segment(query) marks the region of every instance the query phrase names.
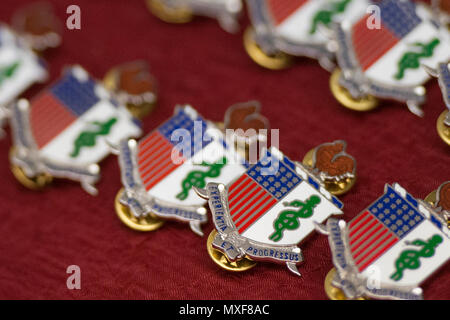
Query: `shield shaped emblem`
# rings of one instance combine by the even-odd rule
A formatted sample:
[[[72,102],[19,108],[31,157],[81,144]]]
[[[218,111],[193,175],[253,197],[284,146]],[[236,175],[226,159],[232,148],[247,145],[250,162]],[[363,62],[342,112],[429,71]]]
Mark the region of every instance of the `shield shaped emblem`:
[[[294,163],[273,146],[258,163],[252,166],[226,189],[223,184],[211,183],[207,185],[206,190],[197,190],[200,195],[208,199],[216,229],[218,233],[213,243],[214,247],[222,252],[232,261],[248,256],[253,260],[268,260],[285,263],[291,271],[299,275],[296,265],[302,261],[301,250],[296,246],[314,230],[315,223],[320,223],[332,215],[338,215],[342,214],[343,205],[337,198],[326,191],[321,182],[300,163]]]
[[[85,189],[92,194],[96,192],[93,185],[99,177],[99,170],[97,163],[110,154],[109,144],[116,145],[124,138],[136,137],[141,134],[140,124],[129,113],[124,106],[120,105],[101,84],[94,80],[81,66],[75,66],[66,70],[63,75],[58,81],[35,97],[29,104],[27,100],[20,100],[13,108],[12,122],[15,151],[11,161],[24,169],[25,173],[31,177],[41,172],[49,173],[54,177],[64,177],[80,181]]]
[[[348,298],[353,298],[361,296],[380,298],[407,299],[417,299],[422,297],[422,291],[416,287],[450,259],[450,233],[445,222],[430,205],[411,196],[398,184],[385,186],[385,193],[378,199],[346,225],[343,221],[339,222],[334,219],[329,219],[326,228],[337,272],[333,284],[342,289]]]
[[[205,120],[191,106],[178,106],[173,116],[137,143],[133,140],[121,142],[119,158],[124,189],[120,202],[128,207],[136,217],[152,214],[160,218],[181,220],[189,223],[192,230],[202,236],[200,225],[207,221],[206,211],[204,207],[206,201],[198,197],[192,187],[204,188],[208,182],[217,181],[229,182],[244,172],[247,166],[244,160],[240,158],[232,143],[227,143],[221,131],[210,122]]]
[[[346,20],[354,21],[360,18],[366,11],[369,1],[339,0],[249,0],[248,3],[250,15],[256,34],[256,40],[267,53],[270,54],[279,51],[297,56],[304,56],[322,60],[321,62],[325,63],[324,59],[328,58],[329,60],[325,66],[331,66],[331,62],[333,55],[327,48],[328,38],[321,32],[320,28],[325,28],[329,27],[331,23]]]
[[[340,81],[341,85],[348,89],[354,99],[369,95],[381,98],[395,99],[407,103],[410,110],[417,114],[421,115],[420,104],[424,103],[425,90],[422,86],[430,77],[420,65],[425,64],[435,68],[440,61],[447,61],[450,57],[450,34],[446,28],[441,28],[433,19],[432,13],[422,5],[409,1],[384,0],[375,3],[379,9],[380,16],[378,25],[373,25],[368,22],[374,20],[371,15],[367,14],[353,24],[348,22],[336,27],[335,37],[339,47],[337,55],[339,65],[343,71]]]
[[[9,112],[8,105],[22,93],[33,84],[37,82],[43,82],[47,77],[47,72],[41,60],[34,54],[32,50],[28,47],[5,25],[0,25],[0,109],[1,113],[0,118],[3,123]]]

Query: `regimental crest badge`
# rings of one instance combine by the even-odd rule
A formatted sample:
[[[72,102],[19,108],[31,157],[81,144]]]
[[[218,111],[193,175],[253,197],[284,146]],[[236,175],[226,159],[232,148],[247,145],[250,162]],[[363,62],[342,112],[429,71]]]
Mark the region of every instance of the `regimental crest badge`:
[[[438,78],[439,84],[442,91],[445,104],[447,108],[440,116],[437,121],[437,130],[441,138],[450,146],[450,63],[440,63],[436,69],[424,65],[425,70],[431,75]]]
[[[342,215],[343,204],[334,196],[325,189],[321,181],[305,166],[300,163],[294,162],[285,156],[275,147],[271,147],[259,161],[227,187],[223,184],[215,183],[208,183],[205,189],[196,188],[197,193],[202,197],[208,200],[216,230],[210,236],[210,243],[214,249],[222,252],[229,261],[234,262],[244,259],[259,260],[264,260],[286,264],[289,270],[300,276],[297,266],[303,259],[301,251],[297,245],[314,230],[314,222],[321,223],[332,215]]]
[[[442,61],[447,61],[450,57],[450,32],[433,20],[433,14],[423,5],[417,4],[408,0],[383,0],[375,3],[379,7],[380,19],[379,24],[368,24],[374,18],[370,15],[365,15],[355,23],[345,22],[340,25],[335,25],[334,30],[337,47],[337,60],[341,70],[337,69],[332,77],[331,87],[334,95],[343,105],[349,108],[361,111],[367,111],[377,106],[376,98],[391,99],[406,103],[410,111],[419,116],[423,114],[420,106],[425,102],[425,89],[422,85],[429,80],[429,76],[420,65],[425,64],[434,68]]]
[[[66,178],[80,182],[83,188],[91,194],[96,194],[95,183],[100,178],[100,169],[97,164],[110,153],[110,145],[117,145],[123,138],[137,137],[141,135],[140,123],[134,119],[125,107],[119,104],[103,86],[95,80],[80,66],[74,66],[67,69],[59,80],[30,101],[21,99],[13,106],[11,120],[14,144],[10,155],[13,171],[17,178],[27,186],[38,187],[40,183],[32,180],[44,176],[59,178]]]
[[[221,27],[232,34],[238,31],[239,27],[238,19],[242,13],[243,7],[242,0],[146,0],[149,10],[156,16],[165,22],[174,23],[185,23],[191,21],[195,15],[203,16],[217,19]]]
[[[228,183],[244,172],[248,166],[245,160],[238,153],[233,143],[228,143],[223,134],[214,124],[200,116],[190,105],[176,107],[174,115],[152,132],[138,142],[134,140],[123,141],[120,145],[119,156],[123,188],[119,193],[116,200],[116,210],[121,220],[131,228],[143,231],[150,231],[159,228],[165,219],[173,219],[188,223],[195,233],[202,235],[201,225],[207,221],[206,201],[198,197],[192,187],[203,188],[211,181],[221,181]]]
[[[7,120],[10,114],[10,104],[27,89],[33,84],[37,82],[44,82],[47,78],[47,72],[43,62],[37,56],[24,42],[5,25],[0,25],[0,127],[3,127],[4,122]]]
[[[355,21],[365,14],[370,1],[362,0],[247,0],[249,12],[253,27],[248,29],[245,36],[246,49],[252,59],[260,65],[273,69],[283,68],[289,65],[291,56],[302,56],[317,59],[324,68],[331,71],[334,66],[334,52],[326,45],[330,42],[323,31],[330,27],[332,23],[344,20]]]
[[[424,201],[416,199],[398,184],[390,185],[386,185],[384,194],[367,208],[347,224],[343,220],[329,219],[326,226],[317,225],[318,230],[328,235],[329,242],[336,271],[331,280],[331,286],[339,288],[348,300],[362,297],[375,298],[406,299],[422,299],[422,290],[417,286],[427,279],[430,275],[450,259],[450,233],[443,218],[436,212],[435,208]]]

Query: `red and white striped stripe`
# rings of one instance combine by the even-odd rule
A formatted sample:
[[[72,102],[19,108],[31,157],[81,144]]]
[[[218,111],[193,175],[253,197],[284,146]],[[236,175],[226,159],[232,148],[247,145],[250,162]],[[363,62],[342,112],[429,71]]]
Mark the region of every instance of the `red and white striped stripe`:
[[[185,160],[178,150],[162,135],[157,131],[153,132],[139,143],[138,166],[141,179],[147,191],[149,190],[173,171],[182,164]],[[175,163],[176,158],[180,160]],[[175,155],[172,157],[172,152]]]
[[[272,17],[276,25],[280,24],[295,12],[309,0],[267,0],[267,4]]]
[[[352,41],[356,55],[356,56],[363,71],[367,70],[393,47],[397,44],[400,40],[393,35],[385,26],[381,25],[381,29],[369,29],[366,25],[370,15],[366,15],[357,23],[353,27]]]
[[[273,206],[277,201],[273,196],[246,174],[244,174],[235,182],[229,187],[229,207],[232,219],[239,233],[242,233]],[[246,220],[250,218],[247,222]]]
[[[38,148],[41,149],[45,147],[51,140],[57,136],[74,122],[78,119],[78,118],[62,105],[62,104],[58,99],[46,91],[32,100],[30,116],[31,129],[33,136]]]
[[[366,268],[374,261],[397,242],[399,241],[398,237],[368,211],[366,211],[350,222],[349,227],[349,241],[350,249],[354,261],[360,272]]]

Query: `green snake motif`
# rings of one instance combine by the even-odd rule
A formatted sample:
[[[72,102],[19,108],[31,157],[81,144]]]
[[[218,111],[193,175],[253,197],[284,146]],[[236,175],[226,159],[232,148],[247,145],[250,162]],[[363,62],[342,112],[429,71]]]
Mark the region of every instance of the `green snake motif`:
[[[97,136],[102,135],[108,135],[113,125],[117,122],[117,118],[114,117],[104,122],[94,121],[89,124],[98,126],[98,130],[94,131],[83,131],[77,138],[74,143],[74,149],[70,156],[70,157],[75,158],[79,155],[82,148],[85,147],[91,147],[95,146]]]
[[[188,198],[189,192],[193,186],[199,188],[203,188],[207,185],[205,179],[208,177],[214,178],[219,176],[221,174],[221,170],[227,163],[227,157],[223,157],[218,162],[210,164],[211,163],[203,162],[199,166],[209,167],[209,171],[204,171],[196,170],[189,172],[186,177],[182,182],[181,186],[183,190],[175,196],[180,200],[184,200]]]
[[[5,67],[0,67],[0,86],[3,82],[3,81],[7,79],[7,78],[11,78],[15,73],[19,67],[20,66],[20,62],[15,62]]]
[[[443,238],[439,235],[435,234],[427,242],[419,239],[415,240],[410,243],[412,245],[419,246],[423,247],[419,250],[404,250],[397,259],[395,263],[396,272],[389,277],[395,281],[398,281],[402,279],[404,270],[407,269],[415,270],[419,268],[421,264],[420,257],[427,258],[434,256],[436,247],[443,242]]]
[[[327,26],[333,21],[333,17],[338,14],[343,13],[346,9],[348,5],[353,0],[343,0],[339,2],[337,2],[332,4],[332,8],[329,10],[322,10],[316,13],[313,19],[312,25],[310,30],[310,34],[315,34],[317,31],[319,23],[320,24]]]
[[[304,202],[299,200],[295,200],[291,202],[286,202],[282,204],[286,207],[290,207],[299,208],[298,210],[285,210],[281,212],[276,220],[275,219],[274,226],[275,232],[269,236],[269,239],[276,242],[280,241],[283,237],[283,233],[285,229],[292,230],[297,229],[300,225],[299,218],[303,218],[303,219],[311,217],[314,213],[314,209],[321,201],[320,197],[316,195],[312,195],[312,196]]]
[[[422,52],[406,52],[398,62],[398,72],[394,76],[395,79],[399,80],[403,79],[405,75],[405,71],[408,69],[417,69],[421,67],[420,59],[423,58],[433,57],[434,49],[440,44],[440,40],[437,38],[433,38],[428,44],[424,44],[419,42],[414,43],[413,46],[417,47],[422,49]]]

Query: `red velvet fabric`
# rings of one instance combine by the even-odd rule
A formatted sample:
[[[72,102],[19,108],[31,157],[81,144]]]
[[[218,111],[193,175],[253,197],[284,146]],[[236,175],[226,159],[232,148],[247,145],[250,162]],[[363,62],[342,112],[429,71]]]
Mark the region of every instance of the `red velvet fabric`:
[[[51,80],[56,79],[65,65],[79,63],[99,79],[114,65],[136,59],[146,59],[159,82],[159,101],[157,109],[142,122],[146,133],[171,115],[176,103],[190,103],[209,119],[220,121],[227,107],[232,104],[253,99],[261,101],[264,115],[270,119],[272,128],[280,129],[281,150],[291,158],[301,160],[307,151],[323,142],[344,139],[348,142],[348,150],[358,161],[358,182],[353,190],[341,198],[345,205],[345,220],[350,220],[381,194],[385,183],[398,182],[416,197],[423,198],[449,178],[449,149],[436,134],[436,120],[445,107],[436,80],[427,85],[428,97],[423,120],[412,114],[401,104],[386,101],[378,110],[367,113],[352,112],[338,105],[328,88],[330,74],[313,61],[301,59],[290,69],[277,72],[261,69],[250,60],[242,47],[242,31],[235,35],[224,32],[214,20],[199,18],[186,25],[171,25],[160,21],[149,13],[143,0],[78,0],[77,4],[81,7],[82,30],[64,30],[62,46],[45,55],[50,67]],[[157,232],[145,233],[135,232],[122,224],[116,216],[114,209],[114,198],[121,186],[117,157],[111,156],[102,163],[102,179],[98,185],[99,195],[94,198],[82,190],[78,184],[63,180],[55,182],[43,192],[30,191],[19,185],[10,171],[8,156],[11,140],[10,132],[0,143],[0,299],[305,299],[326,299],[323,280],[332,266],[328,239],[315,233],[300,245],[306,261],[300,265],[301,278],[294,276],[282,265],[261,263],[246,273],[229,273],[216,266],[206,252],[206,237],[213,227],[209,222],[204,228],[206,236],[201,238],[192,233],[186,225],[169,221]],[[422,285],[426,299],[450,299],[450,263]],[[66,286],[66,267],[77,264],[81,269],[81,290],[68,290]],[[20,0],[1,0],[0,21],[9,22],[14,11],[30,1]],[[59,18],[66,20],[66,7],[74,1],[52,0]],[[24,95],[30,97],[44,87],[36,85]],[[248,18],[243,18],[243,26],[248,25]]]

